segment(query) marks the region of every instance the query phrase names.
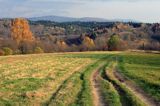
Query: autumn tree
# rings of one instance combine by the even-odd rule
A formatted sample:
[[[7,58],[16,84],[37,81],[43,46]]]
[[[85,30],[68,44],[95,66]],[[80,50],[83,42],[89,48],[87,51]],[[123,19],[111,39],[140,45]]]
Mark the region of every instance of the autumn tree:
[[[68,47],[68,46],[65,41],[61,40],[57,40],[56,44],[57,46],[57,51],[67,51]]]
[[[30,31],[30,27],[27,20],[22,18],[17,18],[13,20],[12,19],[11,28],[11,38],[15,41],[16,41],[19,47],[22,51],[23,54],[25,52],[23,51],[28,52],[24,50],[28,49],[29,48],[25,48],[30,45],[31,41],[32,43],[34,39],[32,32]]]
[[[27,20],[22,18],[17,18],[13,20],[11,26],[11,38],[17,41],[17,43],[20,43],[22,41],[33,41],[34,38],[32,32],[30,31],[30,27]]]
[[[91,37],[85,36],[82,42],[82,48],[85,50],[92,50],[95,46],[93,39],[89,38]]]

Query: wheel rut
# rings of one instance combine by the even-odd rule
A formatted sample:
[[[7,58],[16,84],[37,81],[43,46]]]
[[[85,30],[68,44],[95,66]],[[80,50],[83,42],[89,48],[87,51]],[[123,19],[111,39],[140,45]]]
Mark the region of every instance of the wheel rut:
[[[160,106],[160,103],[155,101],[155,100],[148,95],[139,87],[131,81],[130,81],[126,78],[116,69],[113,71],[113,73],[116,79],[122,83],[131,91],[139,98],[145,103],[149,106]]]
[[[99,73],[99,69],[95,69],[97,70],[93,72],[91,78],[91,84],[93,97],[94,102],[93,100],[94,104],[94,106],[108,106],[106,102],[105,102],[103,97],[102,94],[101,90],[100,89],[100,83],[98,79],[99,75],[100,77]]]
[[[147,106],[160,106],[160,103],[155,101],[155,100],[148,95],[139,87],[134,83],[133,82],[129,80],[120,73],[116,67],[115,65],[111,70],[113,71],[109,72],[108,71],[110,70],[106,71],[105,69],[105,74],[106,76],[104,77],[105,79],[110,81],[118,92],[120,96],[122,106],[128,106],[129,104],[132,105],[129,101],[131,101],[128,97],[127,99],[126,92],[127,91],[125,91],[121,88],[119,84],[115,83],[116,82],[109,78],[111,77],[118,81],[122,84],[130,91],[134,94],[134,96],[138,98],[140,100]],[[109,75],[110,73],[111,75],[111,76]]]
[[[109,78],[107,73],[105,71],[104,69],[103,78],[104,79],[110,82],[111,82],[115,89],[118,93],[120,97],[120,101],[122,106],[132,106],[130,103],[130,101],[128,97],[127,99],[126,93],[119,85],[114,82]]]

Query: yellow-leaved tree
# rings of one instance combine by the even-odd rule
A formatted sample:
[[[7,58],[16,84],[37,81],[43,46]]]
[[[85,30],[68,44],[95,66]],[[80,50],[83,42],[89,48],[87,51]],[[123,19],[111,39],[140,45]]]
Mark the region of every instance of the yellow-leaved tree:
[[[33,41],[34,39],[32,32],[30,31],[30,27],[27,20],[22,18],[17,18],[13,20],[12,19],[11,28],[11,38],[17,42],[18,44],[22,41]]]
[[[93,50],[95,46],[93,39],[92,39],[87,36],[85,36],[83,40],[82,45],[83,49],[88,50]]]
[[[68,47],[68,46],[65,41],[61,40],[58,40],[56,43],[58,51],[67,51]]]

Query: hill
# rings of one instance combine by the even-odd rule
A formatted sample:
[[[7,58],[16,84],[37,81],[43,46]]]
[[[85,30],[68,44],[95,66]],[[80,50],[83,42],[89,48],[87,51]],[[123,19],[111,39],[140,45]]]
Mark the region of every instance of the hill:
[[[71,17],[59,16],[43,16],[41,17],[37,17],[27,18],[31,21],[46,21],[61,22],[139,22],[134,20],[128,19],[115,19],[111,20],[102,18],[90,17],[75,18]]]

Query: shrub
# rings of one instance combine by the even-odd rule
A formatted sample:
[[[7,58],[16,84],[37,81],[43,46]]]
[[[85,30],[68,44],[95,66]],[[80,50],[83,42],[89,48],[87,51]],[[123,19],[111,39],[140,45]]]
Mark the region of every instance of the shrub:
[[[120,39],[118,35],[112,35],[108,41],[108,49],[111,51],[115,51],[119,49]]]
[[[34,51],[34,53],[44,53],[43,49],[39,47],[36,47]]]
[[[13,54],[13,50],[7,47],[5,47],[3,48],[4,54],[5,55],[12,55]]]

